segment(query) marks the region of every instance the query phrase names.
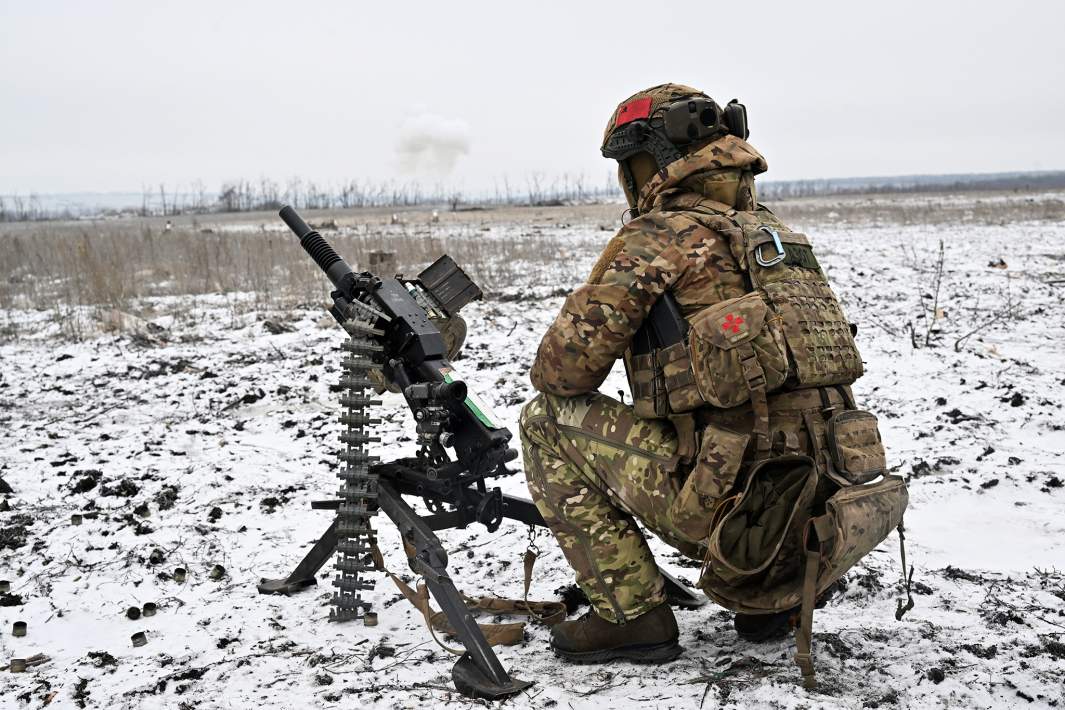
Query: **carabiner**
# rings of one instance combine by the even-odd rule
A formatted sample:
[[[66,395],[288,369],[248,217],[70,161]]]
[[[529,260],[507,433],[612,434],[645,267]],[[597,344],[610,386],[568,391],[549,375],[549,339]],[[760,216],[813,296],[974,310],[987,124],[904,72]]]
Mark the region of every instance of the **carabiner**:
[[[764,244],[758,246],[755,250],[755,258],[757,263],[763,267],[771,267],[783,261],[786,257],[786,253],[783,247],[778,233],[775,229],[765,226],[760,226],[759,230],[768,234],[772,237],[774,246],[777,253],[772,259],[764,260],[762,256],[762,248]]]

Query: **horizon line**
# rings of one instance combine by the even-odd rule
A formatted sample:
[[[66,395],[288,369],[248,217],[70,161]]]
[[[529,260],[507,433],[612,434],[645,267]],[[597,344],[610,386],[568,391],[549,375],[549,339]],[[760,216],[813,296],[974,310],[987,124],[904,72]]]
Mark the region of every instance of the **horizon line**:
[[[809,182],[851,182],[919,179],[982,178],[1032,176],[1047,176],[1065,173],[1065,168],[1052,169],[991,171],[987,172],[928,173],[909,173],[905,174],[816,177],[778,179],[764,178],[758,181],[763,184],[779,184]],[[159,184],[166,188],[166,183],[152,183],[153,187],[136,189],[52,191],[0,192],[0,197],[86,195],[132,195],[155,194],[158,190]],[[372,184],[400,183],[405,185],[429,188],[431,184],[421,183],[417,180],[403,181],[397,178],[385,178]],[[456,189],[443,182],[437,181],[434,188],[446,191]],[[247,180],[245,177],[237,180],[221,180],[220,185]],[[469,192],[487,192],[489,188]],[[181,191],[177,191],[173,194],[191,194]],[[355,178],[348,178],[347,182],[355,182]],[[305,179],[297,176],[288,179]]]

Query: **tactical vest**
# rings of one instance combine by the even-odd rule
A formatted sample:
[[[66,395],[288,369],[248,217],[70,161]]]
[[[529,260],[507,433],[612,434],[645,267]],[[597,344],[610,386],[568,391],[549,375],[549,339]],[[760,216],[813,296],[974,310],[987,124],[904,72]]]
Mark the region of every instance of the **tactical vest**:
[[[728,409],[749,402],[755,414],[754,434],[759,452],[769,450],[767,395],[777,391],[851,384],[863,374],[862,362],[853,338],[852,329],[814,254],[807,237],[791,230],[761,204],[755,211],[739,211],[702,199],[684,209],[695,221],[727,238],[732,255],[746,277],[750,293],[701,310],[689,319],[687,333],[677,342],[651,347],[649,352],[627,355],[625,362],[637,416],[648,418],[671,418],[707,406]]]
[[[673,204],[700,224],[726,237],[734,259],[746,277],[749,292],[699,311],[687,319],[687,326],[654,328],[664,318],[653,313],[644,326],[655,331],[637,333],[625,360],[637,416],[672,419],[681,442],[694,427],[692,413],[707,407],[729,409],[749,402],[755,419],[751,431],[737,431],[710,423],[691,436],[691,468],[669,511],[673,527],[706,550],[699,586],[721,606],[747,614],[767,614],[800,608],[795,657],[807,687],[813,687],[812,616],[817,597],[897,528],[902,537],[902,516],[909,500],[904,480],[889,473],[875,415],[857,409],[848,386],[864,373],[852,330],[805,236],[789,229],[765,207],[741,212],[693,194]],[[810,455],[773,453],[770,425],[769,394],[778,399],[802,400]],[[898,619],[913,603],[906,583],[909,606],[899,606]],[[663,329],[673,337],[659,337]]]

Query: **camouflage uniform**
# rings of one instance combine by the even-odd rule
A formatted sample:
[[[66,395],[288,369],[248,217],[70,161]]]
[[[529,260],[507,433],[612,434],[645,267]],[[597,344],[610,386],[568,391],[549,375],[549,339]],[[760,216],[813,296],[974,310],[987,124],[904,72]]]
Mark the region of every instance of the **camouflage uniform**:
[[[750,292],[724,235],[693,220],[683,207],[696,197],[741,210],[754,209],[753,176],[766,170],[766,160],[744,140],[728,134],[699,147],[658,173],[631,199],[642,214],[625,225],[604,249],[587,282],[571,293],[540,344],[531,372],[532,384],[541,393],[525,406],[520,421],[526,474],[531,495],[577,574],[577,581],[601,617],[621,624],[664,602],[663,580],[636,521],[687,555],[701,559],[703,542],[679,531],[670,510],[689,470],[677,460],[677,434],[669,421],[637,418],[632,408],[596,391],[618,358],[623,357],[650,308],[664,291],[671,292],[688,318],[711,306]],[[788,430],[787,440],[798,443],[803,420],[783,406],[773,406],[772,431]],[[750,406],[711,413],[740,430],[750,431]],[[687,87],[667,85],[653,89],[656,103],[697,92]],[[740,450],[719,452],[723,458],[741,459],[744,442],[723,444]]]
[[[675,453],[677,440],[671,423],[637,418],[630,407],[597,392],[567,397],[544,393],[536,397],[523,410],[520,423],[528,485],[534,501],[577,574],[577,581],[602,617],[617,622],[645,613],[665,600],[663,580],[633,515],[664,539],[674,538],[667,511],[678,490]]]

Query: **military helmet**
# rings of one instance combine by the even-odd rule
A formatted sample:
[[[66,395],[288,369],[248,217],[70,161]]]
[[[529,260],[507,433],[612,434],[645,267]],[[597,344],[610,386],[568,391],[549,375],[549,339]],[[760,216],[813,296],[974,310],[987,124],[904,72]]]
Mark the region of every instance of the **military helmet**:
[[[616,108],[605,130],[601,151],[604,156],[618,161],[622,183],[628,195],[635,196],[635,183],[626,161],[636,153],[647,152],[652,156],[660,170],[680,158],[690,149],[730,133],[744,139],[748,136],[746,108],[734,98],[723,110],[709,95],[689,86],[668,83],[655,86],[635,94],[624,101]]]

